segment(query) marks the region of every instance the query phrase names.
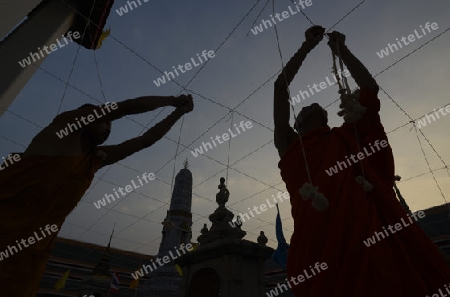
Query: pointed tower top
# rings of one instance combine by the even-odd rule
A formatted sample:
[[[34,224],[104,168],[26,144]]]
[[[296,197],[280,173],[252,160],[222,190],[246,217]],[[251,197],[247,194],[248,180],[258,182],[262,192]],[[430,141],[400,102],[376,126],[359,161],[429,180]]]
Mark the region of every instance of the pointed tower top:
[[[182,168],[176,176],[172,194],[170,206],[170,210],[179,210],[184,211],[187,213],[191,213],[192,197],[192,174],[189,169],[186,168],[188,165],[186,159],[185,164],[185,168]]]
[[[189,166],[188,158],[186,158],[186,160],[184,162],[184,169],[187,169]]]
[[[221,177],[220,180],[220,184],[218,185],[219,191],[220,189],[219,193],[216,194],[216,201],[219,205],[223,207],[228,201],[229,196],[230,194],[225,184],[225,178]]]
[[[113,229],[107,246],[102,257],[97,265],[94,269],[91,274],[92,275],[103,277],[110,277],[110,268],[109,264],[110,250],[110,246],[114,232],[115,226],[116,223],[114,223]]]
[[[115,221],[113,228],[112,233],[111,233],[109,241],[107,247],[105,251],[105,254],[108,254],[109,257],[110,251],[110,246],[114,232],[116,223]]]

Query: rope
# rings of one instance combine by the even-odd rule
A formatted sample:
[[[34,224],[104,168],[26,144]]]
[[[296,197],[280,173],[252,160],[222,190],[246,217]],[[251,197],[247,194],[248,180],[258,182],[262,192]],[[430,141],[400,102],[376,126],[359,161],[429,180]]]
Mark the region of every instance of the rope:
[[[341,83],[341,78],[338,74],[336,63],[336,56],[334,52],[332,51],[333,66],[333,71],[338,84],[339,89],[340,91],[344,89],[344,88]]]
[[[445,167],[449,167],[448,166],[445,162],[442,157],[437,151],[434,147],[431,142],[426,136],[420,128],[419,130],[420,132],[431,148],[434,152]],[[412,117],[392,98],[380,85],[380,90],[382,90],[388,97],[399,109],[403,111],[403,112],[410,120],[410,121],[414,123],[414,121]],[[448,175],[450,176],[450,171],[447,170]]]
[[[306,15],[307,14],[303,12],[303,9],[300,10],[300,11],[303,16],[314,26],[316,25],[312,22],[312,20]],[[290,0],[295,6],[296,4],[293,0]]]
[[[380,75],[386,71],[391,68],[395,65],[408,57],[420,49],[421,49],[426,46],[433,41],[449,31],[450,31],[450,26],[449,26],[442,32],[432,38],[417,48],[407,54],[394,62],[375,75],[374,74],[374,78]]]
[[[77,50],[75,57],[73,61],[72,66],[70,71],[69,76],[65,85],[64,91],[62,97],[60,101],[60,104],[58,108],[57,113],[58,114],[60,113],[65,96],[68,88],[68,84],[70,81],[71,77],[73,73],[74,67],[78,57],[79,52],[81,48],[81,44],[79,44]],[[89,26],[93,10],[95,6],[96,2],[96,0],[94,0],[94,3],[93,3],[90,11],[88,20],[85,25],[81,39],[82,40],[84,39],[87,27]]]
[[[263,7],[260,11],[250,27],[251,28],[253,28],[255,24],[258,20],[260,16],[265,9],[268,4],[269,4],[270,0],[267,0]],[[247,38],[250,33],[251,31],[251,29],[249,29],[246,35]]]
[[[349,16],[354,11],[366,1],[367,0],[364,0],[362,1],[352,9],[345,15],[340,19],[332,26],[328,30],[327,32],[331,31],[331,29],[332,29],[336,26],[343,20]]]
[[[310,172],[307,159],[306,154],[303,143],[295,112],[295,110],[292,104],[291,103],[291,108],[293,112],[295,123],[294,125],[296,126],[298,133],[302,151],[303,156],[305,163],[305,167],[307,172],[308,178],[310,184],[313,184],[312,181]],[[288,94],[288,97],[291,98],[289,84],[286,74],[284,70],[284,65],[280,44],[278,32],[276,23],[274,26],[277,43],[277,46],[282,66],[282,73],[284,77],[286,85],[286,89]],[[272,0],[272,5],[273,15],[275,12],[275,4],[274,0]]]
[[[57,114],[59,114],[61,110],[64,99],[68,88],[68,84],[70,81],[74,68],[76,62],[81,46],[80,44],[77,49],[77,51],[74,59],[72,65],[71,69],[69,73],[69,76],[65,85],[62,97],[60,101],[59,108],[58,106]]]
[[[396,182],[399,183],[405,182],[419,177],[420,177],[429,173],[431,172],[428,171],[426,172],[412,176],[406,179],[404,179],[400,181]],[[448,167],[444,166],[444,167],[437,168],[431,171],[433,172],[442,170],[447,169],[448,171]]]
[[[427,166],[429,170],[432,175],[434,181],[441,195],[446,203],[447,205],[448,203],[437,181],[433,171],[432,170],[423,148],[422,144],[420,140],[419,134],[417,132],[417,128],[414,124],[417,139],[419,143],[421,150],[422,153],[426,162]]]
[[[344,92],[349,95],[351,94],[351,91],[346,77],[344,76],[342,77],[343,85],[340,83],[341,79],[341,78],[338,73],[335,60],[336,60],[336,56],[334,52],[332,50],[333,62],[333,68],[334,74],[337,80],[339,88],[339,92],[343,97]],[[343,61],[341,57],[339,45],[337,41],[336,40],[336,45],[337,55],[339,63],[341,73],[343,72],[344,68]],[[361,151],[361,147],[358,135],[357,133],[356,122],[353,122],[353,125],[357,147],[358,151]],[[364,167],[362,162],[360,162],[362,177],[365,179]]]
[[[216,53],[227,41],[237,29],[241,24],[250,14],[255,8],[262,0],[257,0],[250,9],[235,26],[231,31],[225,38],[218,46],[214,51]],[[204,68],[208,63],[210,60],[209,58],[206,62],[201,65],[201,66],[186,84],[186,88],[193,81]]]
[[[95,63],[97,72],[98,80],[99,78],[100,87],[105,104],[107,101],[106,96],[104,90],[103,84],[101,79],[99,67],[97,59],[95,50],[93,51],[94,59]]]
[[[227,186],[228,182],[229,165],[230,161],[230,152],[231,142],[232,138],[230,138],[228,144],[227,160],[226,175],[225,185]],[[229,112],[231,113],[230,122],[230,132],[233,127],[234,116],[234,112]]]
[[[183,114],[182,118],[177,144],[174,159],[174,163],[172,177],[171,186],[172,192],[171,192],[173,195],[173,187],[175,176],[176,166],[176,162],[178,151],[179,148],[182,131],[183,126],[184,122],[184,116]]]

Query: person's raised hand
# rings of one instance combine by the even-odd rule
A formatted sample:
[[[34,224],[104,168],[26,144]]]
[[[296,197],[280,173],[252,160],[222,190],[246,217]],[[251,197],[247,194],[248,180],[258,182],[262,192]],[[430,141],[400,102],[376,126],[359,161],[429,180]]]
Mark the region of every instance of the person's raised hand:
[[[180,109],[184,111],[184,113],[188,113],[193,110],[193,100],[192,95],[184,95],[184,94],[177,97],[176,98],[176,102],[175,106]]]
[[[339,32],[335,31],[331,32],[333,33],[327,33],[327,34],[329,38],[328,44],[331,49],[335,52],[337,51],[337,46],[339,46],[339,48],[343,48],[341,47],[345,46],[345,35]]]
[[[306,30],[305,35],[306,43],[312,48],[314,48],[323,38],[325,32],[325,28],[321,27],[322,26],[315,25]]]

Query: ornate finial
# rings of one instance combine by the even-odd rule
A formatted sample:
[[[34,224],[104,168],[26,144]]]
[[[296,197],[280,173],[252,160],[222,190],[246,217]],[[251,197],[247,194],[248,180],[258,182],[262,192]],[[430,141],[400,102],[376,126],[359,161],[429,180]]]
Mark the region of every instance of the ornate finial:
[[[226,188],[225,182],[225,178],[221,177],[220,180],[220,185],[218,187],[220,190],[224,188]]]
[[[184,162],[184,169],[186,169],[190,166],[189,165],[187,157],[186,160]]]
[[[201,230],[201,234],[204,235],[209,232],[208,227],[207,229],[207,224],[205,223],[203,228]]]
[[[261,231],[259,237],[258,235],[257,241],[259,244],[266,245],[266,244],[268,241],[267,237],[265,236],[263,231]]]
[[[223,178],[220,178],[220,185],[217,187],[220,189],[219,193],[216,194],[216,202],[220,205],[218,206],[224,207],[225,203],[228,201],[229,194],[230,194],[225,184],[225,178],[221,177]]]

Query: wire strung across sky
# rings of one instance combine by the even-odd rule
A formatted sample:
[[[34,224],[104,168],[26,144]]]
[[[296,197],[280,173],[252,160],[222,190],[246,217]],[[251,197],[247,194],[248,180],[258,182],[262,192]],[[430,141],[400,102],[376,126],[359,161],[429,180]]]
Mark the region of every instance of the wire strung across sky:
[[[220,103],[213,100],[205,97],[200,94],[193,92],[201,98],[212,102],[219,106],[228,110],[224,117],[215,123],[214,126],[217,125],[227,115],[231,112],[235,112],[240,115],[258,124],[258,122],[240,113],[235,110],[259,90],[266,84],[274,78],[280,72],[280,70],[268,79],[254,91],[242,101],[234,108],[232,108],[225,106]],[[252,197],[253,197],[263,192],[282,184],[283,182],[277,184],[272,186],[250,175],[241,172],[237,170],[236,171],[246,176],[269,187],[260,191],[255,194],[253,194],[248,197],[236,202],[229,206],[230,207]],[[100,103],[104,103],[103,102],[86,93],[80,89],[70,84],[69,85],[69,81],[66,82],[60,78],[41,67],[37,67],[41,70],[60,81],[65,83],[66,87],[69,86],[90,98]],[[448,28],[440,34],[406,55],[389,66],[373,77],[375,77],[379,75],[416,51],[437,38],[449,30],[450,28]],[[204,156],[217,162],[218,163],[232,169],[231,167],[236,164],[243,160],[257,151],[262,148],[260,147],[254,151],[235,162],[231,165],[224,164],[221,162],[216,160],[208,156]],[[330,30],[347,17],[361,5],[365,0],[361,2],[335,24]],[[123,46],[128,50],[134,54],[138,53],[119,41],[116,37],[110,37]],[[38,127],[41,126],[14,113],[7,110],[9,112],[13,114],[21,119]],[[220,44],[219,49],[224,43],[238,27],[240,23],[242,23],[245,18],[238,23],[238,24],[222,43]],[[0,135],[0,137],[20,146],[25,147],[24,145],[20,144],[9,138],[4,136]],[[222,169],[221,171],[212,176],[207,178],[202,182],[196,185],[197,186],[209,180],[214,176],[215,176],[226,169]],[[157,67],[151,64],[148,60],[141,57],[144,61],[158,71],[161,72]],[[108,210],[109,211],[115,212],[130,216],[130,215],[113,209],[118,205],[115,205],[114,207]],[[443,169],[448,168],[444,161],[440,158],[445,166],[442,168],[431,170],[428,173]],[[213,126],[211,126],[197,138],[194,142],[210,130]],[[90,231],[100,233],[91,228],[94,227],[95,223],[86,230]],[[257,1],[251,9],[246,15],[246,16],[257,6],[255,5],[261,1]],[[190,82],[197,76],[201,69],[198,70],[191,79]],[[132,119],[128,119],[133,122],[140,125],[145,127],[148,125],[143,125]],[[409,122],[406,124],[398,127],[389,132],[392,132],[402,127],[406,126]],[[189,92],[192,91],[181,85],[178,86]],[[148,216],[147,214],[145,217],[140,218],[152,223],[157,223],[144,218]],[[270,127],[260,124],[260,126],[264,127],[269,130],[273,131]],[[204,197],[202,197],[193,193],[194,195],[207,200],[211,200]],[[269,225],[274,225],[274,222],[265,222]],[[205,217],[199,214],[195,214],[201,217],[198,219],[205,218]],[[128,226],[120,231],[123,232],[129,228]],[[191,144],[186,146],[182,144],[186,148],[184,149],[190,148]],[[272,140],[262,146],[263,147],[271,143]],[[96,62],[97,71],[99,71],[98,64]],[[410,180],[415,177],[413,177],[402,181]],[[164,202],[165,204],[163,206],[168,204],[170,202]],[[306,15],[305,17],[312,23]],[[101,80],[99,75],[99,80],[101,85]],[[425,136],[422,131],[421,132],[425,138]],[[168,163],[174,159],[173,157]],[[431,143],[427,140],[430,145],[431,147]],[[84,227],[78,226],[79,227],[85,229]],[[153,200],[155,198],[149,197]],[[164,166],[159,169],[160,171]],[[176,141],[172,139],[168,140]],[[386,93],[389,97],[391,96]],[[152,121],[157,118],[155,117]],[[91,189],[96,186],[94,185]],[[175,85],[177,83],[174,81]],[[178,155],[182,153],[181,151]],[[155,239],[156,241],[159,237]],[[125,240],[124,238],[120,240]],[[102,88],[103,93],[103,85]],[[419,175],[418,177],[423,175]],[[433,150],[437,153],[434,149]]]

